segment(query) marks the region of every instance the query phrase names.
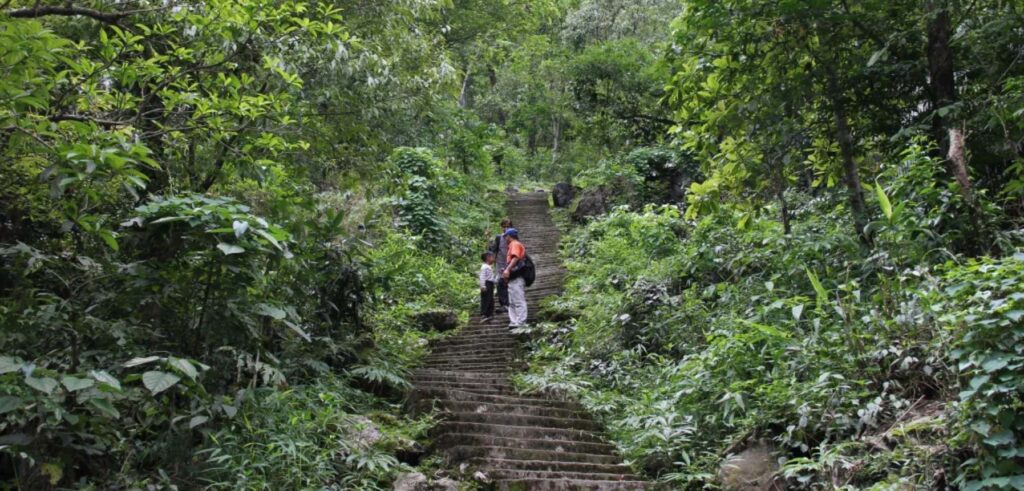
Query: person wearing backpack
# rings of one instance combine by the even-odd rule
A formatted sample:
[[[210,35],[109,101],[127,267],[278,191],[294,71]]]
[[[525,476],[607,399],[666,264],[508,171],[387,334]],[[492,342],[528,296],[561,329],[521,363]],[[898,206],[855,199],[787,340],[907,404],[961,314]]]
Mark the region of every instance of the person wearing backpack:
[[[521,272],[525,264],[526,248],[519,240],[518,231],[514,228],[508,228],[503,235],[506,239],[508,248],[505,267],[502,271],[502,277],[507,284],[509,303],[508,307],[509,329],[521,327],[525,324],[528,314],[528,310],[525,295],[526,279],[522,277]]]
[[[503,272],[507,265],[508,240],[503,233],[514,226],[510,218],[504,218],[500,224],[502,233],[495,236],[490,245],[490,251],[494,253],[495,257],[495,272]],[[496,312],[506,312],[509,304],[509,296],[507,280],[499,276],[496,284],[499,309]]]

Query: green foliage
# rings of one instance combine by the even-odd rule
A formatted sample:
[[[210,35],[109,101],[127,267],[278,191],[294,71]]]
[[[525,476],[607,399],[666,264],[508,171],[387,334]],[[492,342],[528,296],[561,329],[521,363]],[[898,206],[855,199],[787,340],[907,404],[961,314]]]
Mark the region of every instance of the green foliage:
[[[326,377],[316,384],[282,391],[259,390],[246,397],[233,421],[210,435],[208,447],[200,452],[204,463],[198,479],[211,489],[275,489],[284,482],[297,489],[390,489],[390,474],[404,467],[392,456],[393,452],[418,436],[429,416],[419,421],[385,418],[372,420],[360,415],[373,405],[368,395],[346,385],[338,378]]]
[[[977,455],[962,464],[958,485],[965,489],[1014,488],[1021,472],[1018,456],[1024,431],[1020,416],[1022,357],[1018,350],[1024,330],[1024,288],[1019,280],[1024,276],[1024,252],[1001,259],[973,260],[961,265],[949,264],[945,266],[942,286],[934,292],[932,308],[943,313],[941,319],[956,340],[950,354],[962,383],[959,395],[961,420],[958,425],[963,443],[979,449]]]
[[[926,212],[903,218],[906,209],[928,210],[944,201],[906,191],[915,187],[914,162],[889,187],[895,211],[871,258],[863,258],[858,242],[845,231],[846,220],[834,207],[840,197],[815,198],[790,194],[795,218],[792,235],[784,236],[777,222],[758,220],[741,229],[735,227],[738,212],[726,204],[697,222],[685,221],[677,207],[648,208],[642,212],[616,210],[572,233],[564,248],[572,277],[566,297],[551,303],[574,319],[568,323],[543,325],[533,349],[537,365],[523,382],[533,387],[571,393],[602,417],[625,456],[653,475],[691,487],[716,476],[723,450],[752,437],[768,439],[788,461],[785,474],[794,486],[814,488],[824,480],[859,487],[901,483],[927,487],[959,473],[957,459],[942,421],[953,410],[934,403],[954,394],[955,376],[947,368],[950,350],[961,345],[942,312],[972,312],[944,290],[957,282],[935,270],[946,257],[925,247],[910,249]],[[955,240],[959,229],[930,227],[938,244]],[[1002,270],[991,277],[1012,289],[1016,272]],[[975,356],[980,362],[999,349],[980,346]],[[894,444],[882,452],[869,442],[885,437]],[[1007,335],[980,336],[985,340],[1014,343]],[[970,460],[964,469],[982,469],[981,461]],[[1012,403],[991,402],[1009,411]],[[1013,311],[1008,304],[995,312]]]

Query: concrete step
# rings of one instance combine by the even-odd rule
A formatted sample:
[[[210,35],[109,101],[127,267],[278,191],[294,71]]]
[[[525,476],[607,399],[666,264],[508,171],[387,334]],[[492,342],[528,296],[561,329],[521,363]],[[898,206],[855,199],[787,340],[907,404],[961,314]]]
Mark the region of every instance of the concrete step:
[[[438,434],[451,433],[484,433],[507,438],[544,439],[552,439],[596,443],[605,443],[597,433],[588,430],[572,429],[556,427],[526,426],[508,425],[496,423],[473,422],[446,420],[438,424]]]
[[[445,417],[452,421],[485,423],[512,426],[530,426],[579,430],[596,431],[600,430],[600,425],[592,420],[588,419],[541,416],[527,414],[505,413],[453,412],[448,412]]]
[[[586,414],[579,410],[548,406],[521,404],[499,404],[477,401],[463,401],[446,399],[433,401],[440,407],[453,412],[471,412],[487,414],[501,413],[508,414],[516,414],[562,418],[579,418],[586,419]]]
[[[618,479],[635,479],[636,477],[628,466],[622,464],[602,463],[582,461],[542,460],[526,460],[495,457],[476,457],[468,461],[481,469],[538,471],[574,473],[601,474],[613,475]]]
[[[437,391],[433,389],[417,387],[416,390],[421,398],[434,398],[444,400],[514,404],[556,407],[570,409],[581,410],[580,405],[575,402],[559,400],[544,396],[523,394],[512,395],[485,395],[456,390],[449,390]]]
[[[490,371],[507,373],[513,370],[518,370],[526,367],[522,362],[513,363],[508,361],[495,361],[486,363],[460,363],[440,362],[424,365],[424,368],[431,368],[447,370],[460,370],[478,372],[490,372]]]
[[[444,448],[460,446],[520,448],[530,450],[541,450],[559,452],[611,455],[617,451],[613,445],[605,443],[587,442],[575,440],[566,440],[550,438],[539,439],[531,438],[519,438],[496,436],[491,434],[473,433],[446,433],[434,438],[435,445]]]
[[[510,478],[492,480],[492,488],[496,491],[617,491],[649,489],[649,485],[641,481],[604,480],[589,480],[583,479],[569,480],[558,478]]]
[[[448,371],[444,370],[424,369],[418,369],[411,372],[411,378],[415,379],[419,377],[427,378],[451,380],[459,380],[485,382],[504,382],[508,380],[507,374],[480,372]]]
[[[504,388],[495,386],[488,384],[416,384],[414,391],[423,392],[447,394],[454,391],[458,391],[484,395],[498,395],[513,396],[518,394],[510,387]]]
[[[541,461],[557,463],[570,463],[600,465],[614,465],[619,466],[614,468],[616,472],[632,472],[629,468],[621,464],[621,457],[610,453],[600,454],[592,454],[540,449],[529,449],[514,447],[504,447],[469,445],[444,446],[443,452],[450,461],[464,462],[470,462],[480,466],[480,462],[474,459],[513,460],[526,462]],[[560,470],[599,469],[596,467],[579,466],[581,467],[564,466],[559,469],[551,468],[538,470]]]
[[[553,471],[506,468],[492,468],[483,472],[492,480],[511,479],[553,479],[576,480],[595,480],[618,481],[638,481],[638,477],[634,474],[630,473],[573,472],[569,471]]]
[[[433,349],[431,353],[425,359],[438,358],[443,358],[452,356],[469,357],[477,357],[512,356],[517,352],[517,347],[512,345],[504,346],[485,345],[466,345],[444,346]]]

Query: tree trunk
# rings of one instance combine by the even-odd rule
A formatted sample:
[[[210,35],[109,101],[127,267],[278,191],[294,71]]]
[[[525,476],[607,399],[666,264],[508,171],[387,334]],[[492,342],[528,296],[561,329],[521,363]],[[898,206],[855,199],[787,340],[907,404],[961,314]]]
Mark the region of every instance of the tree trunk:
[[[932,0],[926,3],[926,10],[930,18],[927,30],[927,54],[929,65],[929,82],[933,104],[932,127],[933,137],[939,146],[939,157],[945,159],[948,172],[959,183],[961,194],[969,206],[974,207],[974,200],[965,153],[965,135],[963,129],[949,126],[939,111],[956,102],[956,95],[953,56],[950,44],[951,29],[949,12],[942,0]]]
[[[963,196],[969,205],[973,208],[975,204],[972,189],[972,184],[967,169],[967,165],[965,151],[965,138],[964,131],[960,128],[949,128],[949,146],[947,154],[948,166],[949,170],[959,185]]]
[[[867,229],[868,215],[858,169],[855,161],[853,139],[849,124],[843,95],[840,91],[834,66],[829,69],[828,83],[829,97],[832,103],[834,120],[836,127],[836,137],[839,145],[844,173],[844,180],[848,190],[848,198],[852,213],[856,232],[863,243],[870,246],[873,241]]]
[[[556,117],[553,118],[552,127],[553,138],[552,149],[552,163],[557,161],[560,149],[560,141],[561,137],[562,129],[560,118]]]
[[[470,92],[472,80],[472,68],[471,64],[466,64],[466,72],[462,84],[458,101],[459,107],[465,109],[470,107],[472,101]]]
[[[780,216],[782,224],[784,228],[784,235],[790,235],[791,233],[790,215],[788,207],[788,202],[785,197],[785,190],[783,188],[776,192],[780,205]]]

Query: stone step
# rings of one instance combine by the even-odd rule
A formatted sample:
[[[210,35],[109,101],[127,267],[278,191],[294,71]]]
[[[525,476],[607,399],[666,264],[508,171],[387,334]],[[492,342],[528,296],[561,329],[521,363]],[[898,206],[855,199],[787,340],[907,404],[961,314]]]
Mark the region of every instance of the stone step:
[[[495,381],[503,382],[508,380],[507,374],[480,372],[447,371],[443,370],[423,369],[418,369],[411,372],[411,378],[415,379],[419,377],[452,380],[460,380],[484,382]]]
[[[506,389],[480,384],[476,386],[455,385],[433,384],[419,384],[414,387],[414,391],[431,394],[447,394],[454,391],[464,392],[482,395],[498,395],[513,396],[518,394],[510,388]],[[429,396],[424,397],[419,397],[420,400],[429,398]]]
[[[456,351],[439,353],[430,355],[423,359],[424,364],[434,365],[441,364],[453,364],[456,366],[462,366],[467,364],[500,362],[505,363],[513,361],[516,357],[515,352],[510,350],[505,352],[481,353],[467,352],[465,353]]]
[[[586,414],[578,410],[564,408],[523,404],[499,404],[476,401],[461,401],[448,399],[434,401],[441,407],[454,412],[472,412],[486,414],[500,413],[529,415],[562,418],[575,418],[586,419]]]
[[[460,387],[473,388],[479,386],[488,387],[507,388],[512,391],[513,386],[508,378],[481,379],[440,376],[419,375],[411,377],[410,380],[414,385],[452,387]]]
[[[543,450],[560,452],[613,455],[617,450],[613,445],[605,443],[587,442],[572,440],[520,438],[497,436],[491,434],[469,433],[446,433],[435,438],[435,445],[442,447],[452,447],[457,445],[491,447],[519,448],[531,450]]]
[[[593,432],[588,430],[534,426],[521,426],[492,423],[446,420],[437,425],[439,434],[448,433],[482,433],[509,438],[544,439],[552,439],[596,443],[605,443],[600,436]]]
[[[542,396],[524,394],[510,395],[486,395],[456,390],[437,391],[430,389],[417,387],[416,392],[420,399],[431,397],[444,400],[464,401],[515,404],[555,407],[580,410],[579,404],[575,402],[564,401]]]
[[[513,460],[526,462],[541,461],[557,463],[577,463],[597,465],[617,465],[614,472],[632,472],[629,468],[621,464],[621,457],[613,454],[592,454],[540,449],[532,449],[512,447],[503,447],[468,445],[445,446],[443,451],[450,461],[457,462],[469,462],[479,465],[479,461],[473,459]],[[566,466],[563,468],[533,469],[537,470],[552,470],[599,469],[595,467],[576,467]]]
[[[511,479],[499,479],[492,481],[491,487],[496,491],[610,491],[641,490],[650,488],[647,483],[640,481],[598,480],[567,480],[559,478],[513,478]]]
[[[526,470],[506,468],[494,468],[483,471],[490,480],[521,479],[551,479],[574,480],[595,481],[599,480],[610,481],[616,481],[637,482],[638,478],[635,474],[617,473],[581,472],[560,471]]]
[[[517,347],[511,345],[507,346],[489,346],[485,344],[483,345],[464,345],[444,346],[434,349],[425,359],[430,359],[433,357],[437,357],[441,358],[454,355],[465,357],[482,357],[505,356],[513,356],[517,350]]]
[[[478,372],[487,372],[492,371],[505,373],[514,370],[518,370],[524,368],[524,364],[520,362],[513,363],[508,361],[495,361],[486,363],[457,363],[441,362],[424,365],[424,368],[430,368],[446,370],[460,370]]]
[[[445,417],[452,421],[484,423],[511,426],[529,426],[566,429],[596,431],[600,429],[600,425],[595,421],[588,419],[539,416],[526,414],[504,413],[453,412],[448,412]]]
[[[437,342],[431,346],[431,350],[435,351],[439,349],[448,348],[483,349],[488,347],[497,348],[509,347],[514,348],[520,346],[513,335],[508,332],[506,328],[504,333],[479,336],[455,336]]]
[[[628,466],[621,464],[600,463],[580,461],[546,460],[526,460],[495,457],[476,457],[468,461],[481,469],[538,471],[597,474],[606,474],[625,479],[635,479],[636,477]]]

